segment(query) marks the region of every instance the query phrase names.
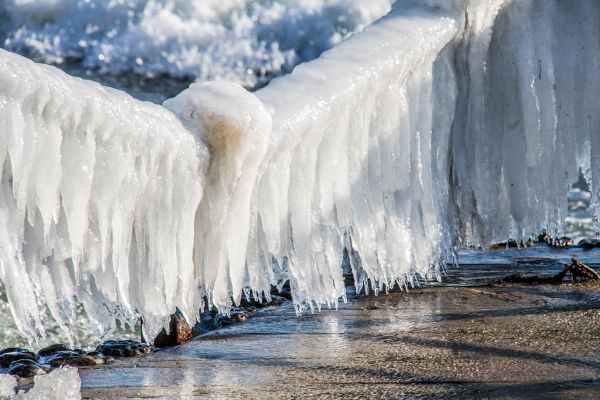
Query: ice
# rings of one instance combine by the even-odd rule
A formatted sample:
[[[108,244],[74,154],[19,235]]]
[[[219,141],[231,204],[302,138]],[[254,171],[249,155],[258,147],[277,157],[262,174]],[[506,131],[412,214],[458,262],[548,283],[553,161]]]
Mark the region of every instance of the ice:
[[[15,389],[17,382],[15,377],[8,375],[0,374],[0,399],[6,399],[15,394]]]
[[[43,337],[45,306],[49,307],[51,314],[67,333],[76,320],[76,298],[95,321],[100,321],[98,335],[113,324],[115,316],[133,325],[142,310],[151,326],[153,318],[165,315],[177,305],[187,310],[192,307],[193,275],[192,254],[194,225],[193,218],[202,190],[205,164],[208,157],[205,146],[191,135],[174,115],[160,106],[136,101],[124,93],[68,76],[52,67],[41,66],[0,49],[0,164],[2,175],[0,186],[0,276],[17,326],[31,338]]]
[[[81,399],[81,382],[76,368],[62,367],[52,371],[47,375],[38,376],[34,377],[33,387],[27,391],[21,390],[17,393],[15,391],[17,383],[16,378],[10,375],[6,375],[0,374],[0,399],[15,400],[77,400]]]
[[[34,377],[34,386],[28,392],[19,391],[15,398],[18,400],[77,400],[81,399],[81,395],[80,390],[81,386],[81,382],[76,368],[62,367],[52,371],[48,375],[38,376]]]
[[[123,0],[117,1],[95,0],[3,0],[0,4],[0,46],[47,63],[67,63],[81,59],[86,66],[109,74],[133,72],[146,76],[166,74],[176,77],[196,78],[200,80],[226,78],[252,87],[288,70],[300,62],[310,60],[355,32],[359,31],[389,11],[392,0],[278,0],[272,1],[250,0]]]
[[[0,158],[3,169],[0,189],[0,273],[17,326],[31,338],[43,336],[45,304],[67,333],[72,331],[76,297],[101,331],[117,318],[130,323],[143,314],[151,332],[164,323],[177,304],[192,320],[206,297],[223,312],[245,295],[270,294],[272,286],[290,282],[297,312],[335,305],[346,296],[341,267],[345,253],[358,289],[378,291],[440,278],[441,267],[455,247],[467,243],[485,245],[508,238],[525,239],[545,229],[552,235],[562,233],[567,206],[567,192],[581,168],[596,204],[600,190],[600,99],[600,3],[522,0],[448,1],[398,1],[387,16],[308,63],[252,94],[238,84],[224,81],[196,84],[160,107],[139,102],[119,92],[68,77],[54,69],[38,65],[6,51],[0,51]]]

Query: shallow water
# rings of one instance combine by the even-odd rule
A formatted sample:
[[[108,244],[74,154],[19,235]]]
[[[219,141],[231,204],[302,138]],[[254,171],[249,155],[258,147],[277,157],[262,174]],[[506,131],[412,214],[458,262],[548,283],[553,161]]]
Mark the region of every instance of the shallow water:
[[[568,398],[572,393],[588,398],[599,388],[600,360],[597,356],[600,343],[597,324],[600,320],[600,296],[598,288],[563,285],[531,287],[498,286],[486,287],[441,287],[420,289],[377,296],[355,295],[349,287],[349,302],[334,309],[296,318],[291,302],[279,308],[259,311],[252,320],[204,335],[183,346],[157,352],[145,358],[119,361],[107,369],[80,370],[84,397],[104,397],[176,398],[186,396],[201,398],[302,398],[318,396],[333,398],[401,398],[405,396],[423,398],[487,397]],[[497,263],[506,272],[512,272],[509,265]]]
[[[586,264],[596,268],[600,267],[600,249],[585,250],[575,247],[559,249],[544,245],[538,245],[528,248],[497,250],[474,250],[466,249],[459,252],[459,266],[455,267],[450,264],[441,283],[432,283],[433,285],[452,286],[460,285],[467,286],[485,284],[502,279],[510,275],[522,273],[527,275],[546,274],[555,274],[561,271],[564,265],[571,263],[571,258],[575,257]]]

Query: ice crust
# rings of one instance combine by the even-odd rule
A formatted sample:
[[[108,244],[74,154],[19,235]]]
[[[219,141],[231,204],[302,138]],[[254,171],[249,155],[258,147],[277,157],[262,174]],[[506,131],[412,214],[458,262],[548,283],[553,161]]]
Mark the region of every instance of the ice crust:
[[[0,244],[3,248],[0,271],[18,327],[34,339],[42,334],[41,309],[45,303],[68,332],[76,296],[101,329],[117,316],[131,322],[140,312],[154,331],[177,305],[193,319],[205,296],[224,312],[244,294],[269,294],[272,286],[289,280],[298,312],[336,304],[345,294],[342,272],[344,248],[358,288],[381,291],[395,284],[408,285],[419,279],[439,279],[441,269],[454,245],[468,243],[484,245],[507,238],[524,239],[545,229],[551,234],[560,234],[567,207],[567,190],[583,167],[595,200],[600,193],[600,99],[600,3],[522,0],[448,1],[399,1],[385,18],[252,95],[233,82],[197,83],[161,107],[135,101],[126,95],[78,80],[0,49],[0,126],[3,173],[0,188]]]

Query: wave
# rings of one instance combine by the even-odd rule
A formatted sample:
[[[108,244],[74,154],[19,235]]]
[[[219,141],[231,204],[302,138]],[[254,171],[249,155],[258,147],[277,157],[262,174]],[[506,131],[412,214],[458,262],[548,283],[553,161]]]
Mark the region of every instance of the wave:
[[[272,0],[112,0],[42,0],[33,2],[24,0],[4,0],[0,6],[0,16],[3,22],[0,32],[0,46],[43,63],[59,64],[75,60],[88,68],[107,74],[135,73],[148,77],[165,75],[173,77],[202,80],[223,79],[232,80],[249,87],[264,83],[273,77],[290,71],[296,64],[316,58],[325,50],[334,46],[352,34],[361,30],[390,10],[392,0]]]

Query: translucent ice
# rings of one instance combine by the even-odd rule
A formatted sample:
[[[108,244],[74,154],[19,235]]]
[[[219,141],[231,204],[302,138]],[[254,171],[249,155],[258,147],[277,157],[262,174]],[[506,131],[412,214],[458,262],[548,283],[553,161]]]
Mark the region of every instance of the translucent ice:
[[[177,305],[190,310],[194,298],[192,252],[194,233],[193,217],[201,195],[207,153],[204,145],[195,139],[176,117],[162,107],[136,101],[124,93],[70,77],[54,68],[42,66],[0,49],[0,168],[2,172],[0,184],[0,279],[4,284],[11,309],[19,328],[33,338],[44,334],[42,317],[46,304],[52,315],[68,333],[75,320],[75,298],[82,302],[89,315],[107,327],[115,316],[129,323],[134,322],[139,310],[148,315],[150,324],[154,316],[166,315]]]
[[[20,391],[15,398],[18,400],[77,400],[81,399],[81,395],[80,390],[81,386],[81,382],[76,368],[62,367],[52,371],[48,375],[38,376],[34,377],[34,384],[33,388],[26,392]]]
[[[7,399],[15,395],[15,388],[17,383],[16,378],[10,375],[0,374],[0,399]]]
[[[22,390],[16,393],[16,380],[14,376],[0,374],[0,398],[11,400],[77,400],[81,399],[81,392],[80,394],[81,382],[76,368],[62,367],[52,371],[47,375],[38,376],[34,377],[34,384],[32,388],[27,391]]]

